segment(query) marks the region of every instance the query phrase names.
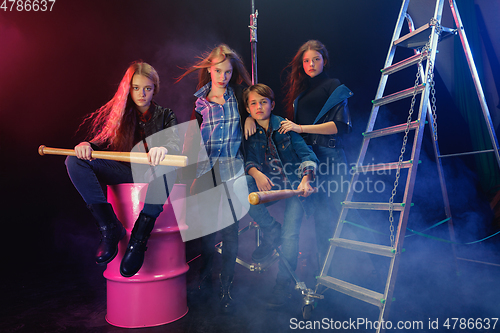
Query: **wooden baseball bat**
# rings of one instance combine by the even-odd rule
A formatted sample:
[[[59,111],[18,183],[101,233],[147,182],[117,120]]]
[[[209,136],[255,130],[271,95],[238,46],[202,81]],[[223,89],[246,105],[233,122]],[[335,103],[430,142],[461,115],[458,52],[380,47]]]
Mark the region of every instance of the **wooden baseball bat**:
[[[273,201],[289,198],[295,195],[303,194],[303,191],[299,190],[293,190],[288,189],[284,190],[275,190],[267,191],[253,192],[249,194],[248,198],[249,204],[256,205]]]
[[[98,151],[92,151],[92,158],[104,159],[125,162],[144,164],[149,164],[147,156],[147,153],[133,152]],[[41,145],[38,150],[38,153],[42,156],[46,154],[72,156],[76,156],[75,150],[71,149],[52,148]],[[182,167],[187,166],[188,160],[186,156],[174,155],[166,155],[164,159],[160,163],[160,165],[171,166],[175,166]]]

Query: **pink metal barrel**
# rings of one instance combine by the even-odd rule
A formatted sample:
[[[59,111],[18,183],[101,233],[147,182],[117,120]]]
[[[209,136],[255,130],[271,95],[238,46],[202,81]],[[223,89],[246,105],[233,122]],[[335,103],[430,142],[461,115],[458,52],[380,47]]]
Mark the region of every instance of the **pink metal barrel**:
[[[123,184],[108,186],[108,200],[112,205],[118,218],[127,230],[126,237],[119,243],[119,252],[115,259],[107,265],[104,276],[107,280],[107,322],[117,327],[133,328],[157,326],[169,323],[181,318],[187,313],[186,274],[189,268],[185,259],[185,247],[179,231],[187,227],[183,217],[177,220],[171,203],[176,204],[176,212],[185,211],[185,185],[175,184],[163,211],[157,219],[147,245],[144,264],[137,274],[129,278],[122,277],[119,271],[121,260],[126,249],[133,226],[144,204],[144,200],[148,184],[136,184]],[[181,205],[180,211],[177,206]]]

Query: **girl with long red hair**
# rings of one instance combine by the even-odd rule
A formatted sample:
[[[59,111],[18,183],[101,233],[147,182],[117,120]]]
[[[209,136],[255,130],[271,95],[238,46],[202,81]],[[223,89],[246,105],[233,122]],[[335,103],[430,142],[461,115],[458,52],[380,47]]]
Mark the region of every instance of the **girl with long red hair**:
[[[99,159],[93,159],[91,155],[93,150],[108,150],[128,152],[132,149],[147,152],[150,166],[142,181],[149,183],[144,206],[133,228],[130,240],[120,266],[122,276],[129,277],[137,273],[142,266],[147,242],[156,219],[163,209],[164,204],[176,178],[176,173],[174,167],[160,166],[159,164],[167,154],[180,154],[180,142],[176,126],[177,122],[176,117],[172,110],[160,106],[152,100],[159,90],[159,75],[152,66],[143,62],[134,62],[128,68],[120,83],[117,91],[112,99],[98,110],[85,119],[91,124],[87,141],[82,142],[75,147],[76,156],[69,156],[66,160],[67,169],[71,180],[95,218],[102,237],[96,253],[96,263],[105,264],[113,260],[118,251],[118,242],[125,236],[125,230],[117,218],[102,189],[102,185],[109,185],[134,182],[136,173],[132,174],[132,168],[130,163]]]

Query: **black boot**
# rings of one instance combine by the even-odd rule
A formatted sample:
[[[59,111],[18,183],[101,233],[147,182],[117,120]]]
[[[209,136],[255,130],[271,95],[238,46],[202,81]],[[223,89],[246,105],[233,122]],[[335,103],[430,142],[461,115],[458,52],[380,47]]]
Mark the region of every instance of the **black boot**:
[[[270,258],[276,248],[280,246],[281,242],[281,223],[275,222],[270,228],[260,229],[264,232],[264,236],[261,243],[257,249],[252,253],[252,260],[255,262],[263,262]]]
[[[233,276],[227,276],[220,274],[220,285],[221,283],[220,289],[221,287],[220,294],[220,302],[221,312],[225,313],[229,313],[233,311],[234,306],[232,302],[232,298],[230,292],[230,288],[231,290],[233,280]]]
[[[134,225],[126,251],[121,261],[120,270],[121,275],[125,277],[130,277],[136,274],[142,266],[144,261],[144,253],[147,249],[147,242],[155,223],[156,218],[146,215],[141,212]]]
[[[99,204],[90,204],[88,207],[97,221],[98,226],[101,234],[101,240],[96,253],[96,263],[102,265],[108,263],[114,259],[118,252],[118,242],[124,237],[126,233],[125,229],[117,218],[110,203],[101,203]]]
[[[291,281],[287,279],[288,280],[277,280],[272,292],[267,301],[267,303],[269,308],[277,308],[281,307],[285,305],[290,296],[289,286]]]

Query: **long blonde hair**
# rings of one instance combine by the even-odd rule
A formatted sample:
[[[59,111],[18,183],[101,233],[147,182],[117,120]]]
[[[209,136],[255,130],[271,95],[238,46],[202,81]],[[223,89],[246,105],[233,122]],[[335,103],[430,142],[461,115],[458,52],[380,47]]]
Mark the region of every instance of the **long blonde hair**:
[[[193,65],[183,74],[176,80],[176,83],[191,73],[199,70],[197,90],[212,80],[210,74],[207,70],[202,70],[223,62],[227,59],[229,60],[233,68],[233,73],[228,85],[240,84],[244,81],[247,85],[251,85],[251,81],[250,76],[246,69],[240,56],[225,44],[220,44],[209,52],[205,53],[200,57],[200,61]]]
[[[130,96],[130,89],[132,80],[134,75],[142,75],[151,80],[154,84],[154,96],[159,92],[159,76],[155,69],[146,62],[136,61],[130,65],[120,83],[117,91],[112,99],[99,109],[87,117],[84,122],[90,121],[90,127],[88,136],[88,140],[100,146],[114,150],[121,151],[129,151],[132,149],[135,131],[137,123],[135,112],[135,104]]]
[[[286,94],[284,101],[287,118],[293,120],[294,113],[293,106],[294,101],[307,87],[307,80],[308,76],[303,69],[303,56],[306,51],[311,50],[317,51],[322,55],[324,62],[324,66],[326,69],[329,64],[329,58],[327,49],[320,41],[314,40],[309,40],[301,46],[292,60],[285,68],[285,70],[289,68],[291,69],[287,77],[287,80],[284,89]]]

